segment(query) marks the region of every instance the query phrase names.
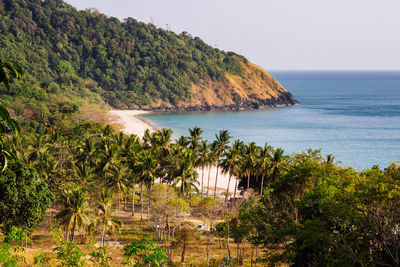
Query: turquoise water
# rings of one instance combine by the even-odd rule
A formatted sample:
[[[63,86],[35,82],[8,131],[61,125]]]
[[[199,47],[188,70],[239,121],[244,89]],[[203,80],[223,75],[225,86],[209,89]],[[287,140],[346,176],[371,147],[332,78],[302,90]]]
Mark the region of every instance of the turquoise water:
[[[150,114],[143,117],[153,122],[158,128],[172,128],[175,138],[183,134],[188,135],[187,129],[196,126],[201,127],[204,131],[204,137],[211,140],[220,129],[228,129],[235,138],[240,139],[246,142],[253,141],[261,145],[267,142],[275,147],[282,147],[287,154],[303,151],[309,148],[322,149],[322,155],[333,154],[342,166],[351,166],[358,170],[362,170],[377,164],[382,167],[386,167],[389,163],[400,159],[400,72],[272,72],[271,74],[302,104],[298,106],[249,111],[221,112],[187,113]]]

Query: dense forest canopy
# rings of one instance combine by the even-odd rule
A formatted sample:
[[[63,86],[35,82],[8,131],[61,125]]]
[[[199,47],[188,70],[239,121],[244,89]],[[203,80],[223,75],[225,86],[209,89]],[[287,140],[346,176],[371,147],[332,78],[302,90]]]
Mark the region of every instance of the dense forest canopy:
[[[26,78],[31,84],[32,88],[20,88],[21,93],[30,98],[45,100],[51,95],[62,92],[71,99],[75,96],[86,97],[93,102],[105,100],[110,105],[118,108],[139,107],[158,101],[175,105],[179,100],[192,98],[190,88],[192,82],[212,80],[223,81],[226,73],[237,75],[243,75],[242,63],[247,62],[245,58],[234,53],[221,51],[206,44],[198,37],[194,38],[185,32],[178,35],[172,32],[128,18],[122,22],[117,18],[109,17],[94,10],[79,11],[60,0],[1,0],[0,5],[0,26],[1,40],[0,57],[14,59],[26,67],[27,73]]]

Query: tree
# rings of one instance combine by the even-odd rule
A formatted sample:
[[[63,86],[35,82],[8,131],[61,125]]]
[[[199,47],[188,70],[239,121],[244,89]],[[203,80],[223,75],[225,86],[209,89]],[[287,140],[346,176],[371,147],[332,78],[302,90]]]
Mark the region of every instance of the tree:
[[[184,226],[180,228],[179,227],[175,235],[177,244],[181,244],[182,245],[181,262],[183,263],[185,260],[185,255],[187,247],[187,243],[193,240],[195,240],[199,238],[198,235],[198,231],[195,229],[189,226]]]
[[[265,144],[263,149],[261,149],[257,166],[258,172],[260,173],[261,177],[260,193],[261,197],[263,195],[264,185],[264,180],[265,178],[269,173],[270,168],[272,159],[272,154],[273,148],[267,144]]]
[[[181,196],[185,196],[190,198],[192,189],[198,190],[196,184],[198,184],[197,179],[198,175],[195,169],[195,165],[196,155],[190,150],[185,150],[180,160],[176,178],[173,184],[174,188],[179,185],[179,193]]]
[[[89,212],[90,212],[88,199],[87,198],[85,189],[79,188],[68,189],[64,190],[61,195],[60,202],[62,206],[61,210],[56,214],[56,217],[64,227],[64,228],[67,233],[67,242],[70,233],[71,239],[70,239],[73,243],[75,236],[75,230],[89,224]]]
[[[272,181],[275,181],[279,175],[281,171],[285,169],[285,157],[283,156],[284,150],[280,148],[277,148],[273,153],[273,155],[271,161],[270,169],[271,177]]]
[[[227,130],[220,130],[218,136],[216,133],[216,139],[213,143],[213,150],[216,156],[216,165],[217,169],[216,172],[216,177],[214,191],[214,197],[216,197],[216,190],[218,178],[219,168],[219,161],[222,156],[225,152],[228,147],[229,141],[232,137],[229,135],[229,131]]]
[[[233,146],[227,149],[223,158],[220,162],[219,165],[221,166],[223,173],[228,173],[229,177],[226,193],[225,201],[229,200],[228,199],[229,189],[230,183],[232,176],[237,175],[237,170],[240,163],[241,155],[241,141],[237,140],[235,140]]]
[[[137,242],[133,242],[129,245],[124,246],[123,251],[124,251],[123,262],[129,266],[144,266],[161,267],[166,262],[167,258],[165,249],[158,247],[157,243],[145,238]]]
[[[107,232],[114,233],[119,230],[122,226],[122,222],[120,220],[113,218],[113,214],[116,208],[113,202],[113,197],[112,190],[108,188],[102,188],[102,189],[98,198],[96,206],[97,212],[97,218],[98,222],[102,225],[101,245],[104,246]]]
[[[4,171],[7,167],[9,160],[13,158],[13,155],[5,147],[3,142],[4,134],[8,128],[15,133],[18,134],[20,130],[17,122],[11,118],[9,113],[6,108],[5,108],[0,103],[0,173]],[[15,61],[7,60],[0,59],[0,83],[4,83],[7,89],[10,90],[10,86],[9,84],[11,79],[21,79],[22,75],[22,68]]]
[[[207,266],[209,263],[209,252],[210,244],[212,240],[213,236],[213,228],[218,219],[220,218],[222,214],[223,204],[219,199],[211,197],[205,197],[200,203],[198,207],[198,212],[200,213],[204,220],[208,222],[207,241],[206,256],[207,254]]]
[[[210,149],[210,147],[207,140],[203,140],[200,144],[199,146],[198,159],[198,165],[201,166],[202,170],[201,185],[201,191],[202,197],[203,199],[204,189],[204,179],[205,167],[209,165],[211,162],[210,163],[210,158],[209,156],[211,152]]]
[[[0,174],[0,223],[2,231],[6,233],[13,226],[21,228],[30,233],[37,228],[44,218],[47,208],[50,206],[54,199],[54,194],[49,190],[48,186],[44,181],[40,180],[36,171],[32,168],[30,168],[21,162],[13,159],[6,170]]]
[[[244,155],[244,160],[242,163],[242,168],[247,177],[247,185],[246,189],[250,189],[250,178],[253,173],[254,176],[255,172],[255,169],[257,161],[259,154],[259,147],[253,142],[252,142],[245,146]]]

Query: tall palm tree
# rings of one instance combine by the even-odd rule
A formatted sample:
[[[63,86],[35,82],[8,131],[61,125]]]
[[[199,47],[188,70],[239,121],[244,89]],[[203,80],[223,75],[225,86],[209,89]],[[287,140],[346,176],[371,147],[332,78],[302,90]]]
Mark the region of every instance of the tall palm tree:
[[[270,172],[272,181],[276,181],[277,178],[281,172],[281,171],[285,169],[285,157],[283,156],[284,150],[280,148],[277,148],[273,153],[272,159],[271,161]]]
[[[241,148],[243,143],[239,140],[235,140],[233,146],[228,148],[225,153],[223,158],[220,162],[220,167],[222,168],[222,172],[229,175],[229,178],[226,192],[225,201],[229,200],[228,199],[229,189],[230,183],[232,176],[236,175],[240,157]]]
[[[115,212],[116,207],[113,202],[113,197],[112,190],[108,188],[103,188],[100,193],[98,197],[97,204],[97,217],[98,223],[100,223],[103,227],[101,238],[101,245],[104,246],[107,231],[113,233],[118,230],[122,227],[122,223],[120,220],[113,218],[114,210]]]
[[[265,177],[268,173],[271,165],[272,156],[273,148],[267,144],[265,144],[263,148],[260,151],[259,158],[257,166],[258,171],[261,176],[261,181],[260,194],[262,197],[263,193],[264,181]]]
[[[244,161],[242,162],[243,166],[243,170],[246,174],[247,178],[247,189],[250,188],[250,178],[253,173],[254,175],[254,171],[256,166],[257,160],[259,153],[259,147],[253,142],[252,142],[245,146],[244,153]]]
[[[195,165],[196,155],[190,150],[186,150],[182,156],[177,173],[175,181],[172,186],[176,187],[179,183],[179,192],[181,196],[185,196],[190,198],[190,194],[193,189],[198,190],[196,185],[198,184],[197,178],[198,174],[195,169]]]
[[[118,161],[107,169],[105,173],[106,184],[107,188],[110,188],[114,190],[114,192],[125,195],[127,191],[127,171],[125,165],[124,165],[119,161]],[[120,196],[119,199],[120,201],[122,196]]]
[[[202,140],[199,147],[198,158],[197,157],[198,163],[198,165],[201,166],[202,170],[201,187],[201,192],[203,198],[204,186],[204,179],[205,167],[209,165],[210,161],[210,145],[209,145],[207,140]]]
[[[160,167],[158,162],[154,155],[151,151],[145,150],[140,154],[140,155],[137,163],[135,167],[135,169],[138,175],[140,183],[140,191],[141,213],[141,221],[143,218],[143,185],[147,185],[148,193],[151,189],[151,186],[156,178]]]
[[[134,216],[135,212],[135,193],[136,185],[138,182],[139,178],[136,172],[136,165],[139,159],[140,152],[144,149],[143,148],[138,137],[134,135],[130,135],[127,139],[124,145],[124,147],[122,153],[124,163],[127,165],[128,169],[128,176],[130,176],[130,180],[132,188],[132,216]]]
[[[216,158],[216,160],[215,164],[217,169],[216,170],[216,177],[214,191],[214,197],[216,197],[216,190],[218,178],[219,168],[219,164],[218,164],[221,157],[225,152],[228,147],[229,141],[232,137],[229,135],[229,131],[227,130],[220,130],[218,136],[216,133],[216,139],[213,143],[213,150],[215,154]]]
[[[79,188],[74,188],[76,189],[65,190],[62,192],[60,200],[62,206],[61,210],[57,213],[56,217],[65,228],[67,233],[71,233],[71,241],[74,241],[76,228],[79,228],[88,224],[89,222],[89,205],[86,193],[83,189]]]

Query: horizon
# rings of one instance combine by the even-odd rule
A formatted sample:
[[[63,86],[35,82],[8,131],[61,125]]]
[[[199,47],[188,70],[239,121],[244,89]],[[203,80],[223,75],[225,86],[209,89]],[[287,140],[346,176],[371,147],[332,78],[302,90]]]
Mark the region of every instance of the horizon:
[[[306,0],[301,3],[284,3],[271,0],[255,0],[250,3],[243,3],[237,0],[222,0],[215,3],[209,0],[198,3],[193,2],[150,0],[145,2],[122,0],[111,1],[97,0],[67,0],[66,2],[80,10],[88,8],[95,8],[108,16],[118,17],[121,21],[129,16],[145,23],[152,23],[158,28],[170,30],[178,34],[184,31],[199,37],[212,47],[241,54],[257,65],[269,71],[400,71],[400,54],[397,49],[400,45],[400,36],[396,33],[400,27],[400,18],[395,10],[400,10],[400,2],[393,0],[378,3],[371,0],[338,1],[332,2],[313,0]]]

